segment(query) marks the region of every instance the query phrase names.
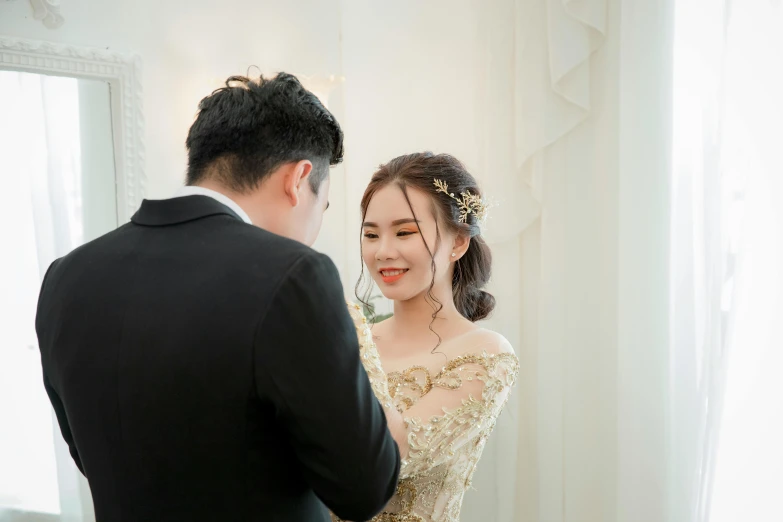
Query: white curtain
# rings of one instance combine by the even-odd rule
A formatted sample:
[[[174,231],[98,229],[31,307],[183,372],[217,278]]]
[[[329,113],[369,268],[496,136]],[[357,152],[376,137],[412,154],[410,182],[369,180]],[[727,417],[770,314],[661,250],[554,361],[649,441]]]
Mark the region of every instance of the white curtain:
[[[579,0],[507,0],[492,2],[401,2],[388,9],[364,2],[343,2],[346,131],[353,152],[346,164],[346,201],[357,201],[374,166],[398,154],[424,148],[454,153],[466,162],[494,203],[487,230],[494,261],[491,289],[499,303],[488,325],[507,336],[522,361],[518,385],[488,444],[461,512],[464,521],[533,522],[665,521],[668,507],[667,477],[671,470],[668,415],[669,397],[669,255],[672,41],[674,0]],[[348,214],[346,260],[356,259],[354,214]],[[396,91],[398,81],[415,82],[415,91],[407,98]],[[345,280],[356,280],[350,264]],[[449,24],[442,24],[443,13],[448,12]]]
[[[590,268],[601,265],[611,240],[600,232],[592,238],[597,249],[587,256],[569,258],[575,236],[568,222],[590,229],[602,230],[607,217],[583,212],[584,208],[605,208],[602,199],[611,195],[593,189],[581,194],[567,188],[600,184],[608,171],[604,156],[591,153],[605,146],[615,147],[603,138],[610,121],[600,118],[604,84],[601,60],[609,21],[606,0],[567,2],[544,0],[510,0],[502,2],[474,2],[477,51],[474,56],[472,109],[478,154],[472,167],[493,204],[486,233],[494,254],[492,290],[499,303],[488,325],[510,338],[522,363],[517,387],[486,449],[474,481],[476,490],[467,495],[462,514],[465,521],[483,520],[512,521],[564,520],[568,502],[586,518],[592,513],[583,509],[594,492],[590,484],[604,486],[604,481],[594,478],[612,442],[602,436],[601,427],[613,422],[600,410],[585,424],[571,414],[571,393],[587,398],[580,390],[601,374],[606,350],[599,348],[591,366],[579,362],[588,350],[571,342],[570,337],[583,337],[589,330],[600,338],[587,340],[604,346],[600,325],[590,325],[587,313],[582,324],[569,324],[570,307],[592,294],[599,298],[605,292]],[[606,389],[598,388],[598,396],[606,397]],[[566,286],[565,278],[581,283]]]
[[[783,482],[780,472],[783,466],[783,382],[779,376],[783,364],[783,218],[783,154],[780,147],[783,142],[783,7],[779,0],[733,0],[730,5],[727,33],[724,85],[724,172],[723,191],[727,194],[724,215],[733,228],[728,234],[733,240],[728,246],[736,261],[729,294],[724,299],[732,305],[723,307],[728,313],[724,345],[727,352],[724,408],[718,432],[717,452],[710,470],[714,472],[712,491],[705,503],[710,522],[728,522],[741,518],[749,520],[783,520],[783,505],[780,501]]]
[[[510,102],[502,93],[504,32],[497,30],[510,13],[493,14],[484,38],[487,64],[477,77],[485,82],[482,110],[491,121],[481,130],[486,153],[480,179],[491,195],[502,195],[492,217],[489,235],[496,258],[493,285],[500,303],[491,324],[506,335],[512,331],[523,370],[505,422],[500,422],[485,463],[492,465],[492,476],[482,475],[474,483],[494,492],[466,498],[465,520],[479,520],[491,512],[494,520],[536,522],[662,521],[668,519],[670,475],[673,471],[670,434],[669,279],[673,0],[570,1],[516,0],[512,6],[514,52],[512,62],[514,96]],[[504,130],[501,108],[513,105],[513,170],[501,168],[508,152],[498,147]]]
[[[43,388],[34,322],[37,297],[43,275],[51,262],[83,242],[78,80],[0,70],[0,102],[3,116],[0,120],[0,170],[3,174],[6,197],[0,209],[0,228],[5,246],[0,267],[0,412],[0,463],[0,507],[20,511],[58,514],[63,522],[89,520],[91,509],[86,483],[71,460]]]
[[[507,181],[507,199],[519,197],[519,207],[528,205],[528,191],[537,203],[537,215],[525,215],[525,207],[499,213],[523,231],[515,246],[501,236],[500,293],[517,295],[523,368],[514,426],[500,425],[500,432],[516,430],[515,466],[496,464],[497,483],[515,483],[516,497],[498,496],[504,521],[718,521],[783,519],[775,495],[783,483],[777,473],[783,463],[781,410],[783,391],[776,374],[781,361],[783,302],[783,212],[777,200],[783,184],[782,142],[783,32],[780,2],[761,0],[737,2],[687,0],[655,1],[622,0],[588,8],[591,3],[530,1],[518,2],[517,41],[517,104],[516,150],[521,156],[523,191]],[[567,48],[591,74],[583,104],[557,86],[558,46],[551,34],[582,44]],[[605,25],[563,11],[568,6],[607,16]],[[552,23],[557,13],[568,18],[567,23]],[[514,275],[508,257],[519,263]]]
[[[674,520],[725,522],[740,520],[782,520],[783,512],[778,498],[783,484],[779,471],[783,465],[783,386],[779,377],[783,339],[783,211],[779,202],[783,187],[783,157],[779,151],[783,138],[783,68],[783,9],[778,1],[767,0],[717,1],[679,0],[677,15],[674,144],[673,252],[672,351],[675,373],[673,381],[674,443],[677,467],[672,485]]]
[[[493,520],[535,522],[665,521],[670,467],[668,432],[668,270],[671,113],[671,50],[673,1],[606,1],[517,0],[512,7],[514,24],[513,81],[513,173],[499,168],[498,131],[491,140],[481,180],[491,195],[503,195],[493,214],[489,234],[496,260],[493,284],[500,304],[491,325],[505,333],[513,329],[523,370],[508,414],[487,449],[495,452],[491,462],[494,477],[481,476],[476,487],[492,485],[495,493],[466,498],[465,520],[472,521],[493,512]],[[495,35],[498,25],[486,24],[490,85],[501,83],[501,37]],[[508,101],[497,86],[483,106],[486,113],[497,116]]]
[[[706,521],[719,423],[722,407],[726,361],[725,329],[733,307],[731,288],[735,281],[736,259],[733,254],[736,245],[730,236],[737,208],[743,199],[742,172],[731,171],[732,133],[726,126],[726,34],[730,6],[722,0],[681,0],[677,2],[674,62],[672,233],[671,273],[672,442],[674,466],[670,486],[672,505],[671,520]]]

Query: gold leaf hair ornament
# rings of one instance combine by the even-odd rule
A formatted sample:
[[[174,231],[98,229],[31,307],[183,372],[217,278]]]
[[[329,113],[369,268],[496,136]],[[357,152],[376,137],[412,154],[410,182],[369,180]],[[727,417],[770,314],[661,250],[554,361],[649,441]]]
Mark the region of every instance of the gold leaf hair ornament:
[[[434,183],[437,193],[443,193],[457,202],[460,213],[459,222],[467,224],[469,215],[471,214],[475,215],[477,223],[483,227],[486,221],[490,205],[482,198],[477,195],[473,194],[468,190],[460,193],[461,198],[456,197],[454,193],[449,192],[448,185],[443,181],[435,178]]]

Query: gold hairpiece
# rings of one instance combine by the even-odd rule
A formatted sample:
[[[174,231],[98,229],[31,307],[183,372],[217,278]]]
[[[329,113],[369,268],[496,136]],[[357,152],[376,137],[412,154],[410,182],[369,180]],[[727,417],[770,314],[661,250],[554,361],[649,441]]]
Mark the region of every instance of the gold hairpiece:
[[[448,186],[443,180],[435,179],[434,184],[436,187],[436,192],[441,192],[445,194],[456,201],[460,210],[459,222],[463,223],[467,223],[469,214],[474,214],[479,225],[483,225],[486,219],[488,210],[488,205],[483,199],[467,190],[464,192],[460,193],[461,199],[456,197],[453,193],[449,193]]]

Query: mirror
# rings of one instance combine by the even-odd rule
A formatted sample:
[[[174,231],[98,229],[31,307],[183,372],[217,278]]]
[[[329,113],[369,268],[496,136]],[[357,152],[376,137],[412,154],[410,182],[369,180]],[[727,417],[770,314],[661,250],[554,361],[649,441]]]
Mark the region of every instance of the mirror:
[[[0,313],[5,324],[0,335],[4,348],[0,353],[0,411],[4,412],[4,429],[0,431],[0,506],[24,512],[60,513],[53,425],[48,398],[39,383],[40,365],[33,325],[37,294],[41,276],[52,259],[115,228],[118,224],[109,84],[105,81],[53,76],[18,71],[0,70],[0,153],[0,172],[4,172],[7,200],[0,208],[0,230],[5,244],[12,245],[13,255],[2,257],[0,275]]]
[[[40,359],[34,325],[38,292],[43,276],[53,260],[128,221],[143,197],[140,91],[136,85],[137,61],[115,53],[0,37],[0,170],[3,174],[5,202],[0,208],[0,232],[9,255],[0,256],[0,411],[4,412],[0,435],[0,521],[34,521],[94,520],[88,485],[71,460],[41,383]]]

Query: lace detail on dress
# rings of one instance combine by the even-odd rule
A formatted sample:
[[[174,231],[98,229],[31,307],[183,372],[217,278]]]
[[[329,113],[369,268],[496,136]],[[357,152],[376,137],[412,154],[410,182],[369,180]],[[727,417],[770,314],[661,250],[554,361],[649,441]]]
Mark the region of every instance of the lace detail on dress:
[[[490,353],[486,352],[465,354],[448,361],[444,368],[434,376],[422,365],[385,375],[369,327],[358,306],[350,304],[349,308],[356,324],[361,346],[361,357],[377,397],[387,409],[393,406],[403,414],[408,432],[409,452],[403,456],[400,480],[396,493],[382,514],[374,518],[372,522],[458,522],[464,492],[471,486],[471,479],[486,442],[514,384],[519,368],[518,360],[512,352]]]
[[[392,399],[390,395],[385,373],[382,368],[379,355],[372,339],[372,334],[367,319],[362,313],[361,308],[357,305],[349,302],[348,305],[349,312],[354,322],[359,339],[360,351],[360,357],[371,384],[374,393],[383,406],[388,409],[392,407]]]

